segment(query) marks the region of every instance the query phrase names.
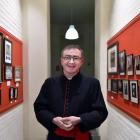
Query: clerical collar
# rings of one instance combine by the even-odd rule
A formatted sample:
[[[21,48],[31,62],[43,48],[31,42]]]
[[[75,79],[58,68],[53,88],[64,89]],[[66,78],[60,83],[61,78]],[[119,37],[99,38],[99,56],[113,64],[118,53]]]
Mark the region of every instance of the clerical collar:
[[[77,78],[75,77],[79,77],[80,73],[79,71],[77,74],[72,77],[68,77],[64,75],[63,75],[66,79],[71,80]]]
[[[68,80],[70,80],[74,77],[67,77]]]

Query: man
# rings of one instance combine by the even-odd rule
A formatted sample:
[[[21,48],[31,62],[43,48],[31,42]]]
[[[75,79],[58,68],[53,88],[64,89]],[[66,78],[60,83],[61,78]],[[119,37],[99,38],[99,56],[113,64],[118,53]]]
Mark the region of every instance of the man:
[[[83,64],[84,60],[84,56],[83,51],[78,45],[68,45],[62,50],[61,55],[61,62],[63,74],[57,77],[52,77],[47,79],[43,84],[39,94],[34,104],[35,113],[38,121],[46,128],[47,128],[49,132],[47,140],[90,140],[91,136],[90,135],[89,130],[94,129],[100,126],[106,118],[108,114],[101,91],[100,84],[98,80],[92,77],[87,77],[80,73],[80,69]]]

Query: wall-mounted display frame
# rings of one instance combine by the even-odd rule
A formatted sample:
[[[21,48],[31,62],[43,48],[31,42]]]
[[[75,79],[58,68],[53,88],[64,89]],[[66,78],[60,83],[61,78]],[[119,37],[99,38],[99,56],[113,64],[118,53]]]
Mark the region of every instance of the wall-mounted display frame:
[[[117,93],[118,91],[118,80],[116,79],[111,79],[111,90],[113,93]]]
[[[125,75],[126,73],[126,51],[124,50],[120,52],[119,53],[118,58],[119,72],[120,75]]]
[[[12,42],[6,38],[4,38],[4,60],[5,64],[12,64]]]
[[[121,93],[122,95],[123,91],[123,83],[122,79],[118,79],[118,93]]]
[[[131,55],[127,55],[126,59],[127,63],[127,75],[133,75],[134,73],[134,69],[133,58],[133,54],[129,54]]]
[[[0,33],[0,83],[2,83],[2,56],[3,48],[2,50],[3,46],[3,35],[4,34]]]
[[[5,65],[5,80],[12,80],[13,78],[13,69],[11,65]]]
[[[117,74],[118,72],[118,47],[119,43],[117,42],[112,45],[108,47],[107,52],[107,66],[108,74]]]
[[[110,91],[111,91],[111,79],[107,79],[107,90]]]
[[[116,74],[111,74],[107,73],[107,79],[118,79],[118,94],[114,94],[113,92],[107,90],[107,101],[118,108],[125,113],[140,123],[140,44],[140,38],[139,40],[140,32],[140,13],[135,17],[118,32],[107,41],[107,49],[108,51],[108,46],[110,46],[115,42],[119,42],[118,51],[118,53],[121,53],[125,50],[126,60],[125,59],[126,67],[125,74],[123,73],[121,73],[119,64],[120,62],[119,54],[118,55],[118,73]],[[121,94],[121,87],[119,91],[119,80],[122,80],[123,87],[123,91]],[[132,87],[133,89],[136,85],[136,93],[135,91],[132,95]],[[108,69],[108,64],[107,66],[107,71]],[[128,56],[128,60],[127,59]],[[128,66],[127,64],[128,62]]]
[[[0,114],[4,112],[9,110],[11,108],[15,107],[19,104],[23,102],[23,72],[22,72],[20,77],[22,77],[20,81],[20,84],[19,82],[15,82],[14,73],[14,66],[19,66],[23,68],[23,45],[22,41],[13,35],[5,29],[4,28],[0,26],[0,86],[1,92],[2,90],[1,97]],[[19,89],[16,89],[17,88]]]
[[[139,98],[139,94],[138,85],[138,81],[136,80],[130,80],[130,92],[131,102],[138,104]]]
[[[22,67],[18,66],[15,66],[14,69],[14,78],[15,82],[17,82],[21,81],[21,80],[22,76],[21,78],[22,72]]]
[[[136,75],[140,75],[140,55],[134,57],[135,63],[135,73]]]
[[[127,80],[123,80],[123,97],[125,100],[129,100],[129,81]]]
[[[9,90],[9,101],[12,102],[10,101],[14,100],[14,87],[10,87]]]
[[[15,88],[14,91],[14,99],[16,100],[18,97],[18,88]]]

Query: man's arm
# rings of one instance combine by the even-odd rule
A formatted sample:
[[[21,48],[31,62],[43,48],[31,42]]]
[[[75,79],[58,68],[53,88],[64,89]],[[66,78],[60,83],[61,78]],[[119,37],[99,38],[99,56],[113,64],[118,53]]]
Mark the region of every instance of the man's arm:
[[[108,115],[108,113],[103,97],[101,90],[100,84],[98,80],[97,79],[93,79],[92,84],[92,88],[90,90],[90,95],[91,107],[91,111],[84,113],[79,116],[81,118],[81,122],[79,124],[80,129],[83,131],[85,131],[97,128],[98,127],[104,122]]]
[[[56,127],[52,122],[52,121],[55,116],[48,108],[47,105],[48,107],[48,102],[47,93],[48,91],[47,90],[48,80],[46,80],[42,86],[38,96],[35,101],[34,104],[34,109],[37,120],[46,128],[49,130],[51,130],[55,128]]]

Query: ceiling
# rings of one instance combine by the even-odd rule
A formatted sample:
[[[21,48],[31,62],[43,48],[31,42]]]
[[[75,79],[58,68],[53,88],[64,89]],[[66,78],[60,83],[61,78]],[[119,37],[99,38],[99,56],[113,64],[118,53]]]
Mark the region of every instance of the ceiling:
[[[81,24],[94,23],[94,6],[95,0],[50,0],[50,1],[51,23],[54,24]]]

